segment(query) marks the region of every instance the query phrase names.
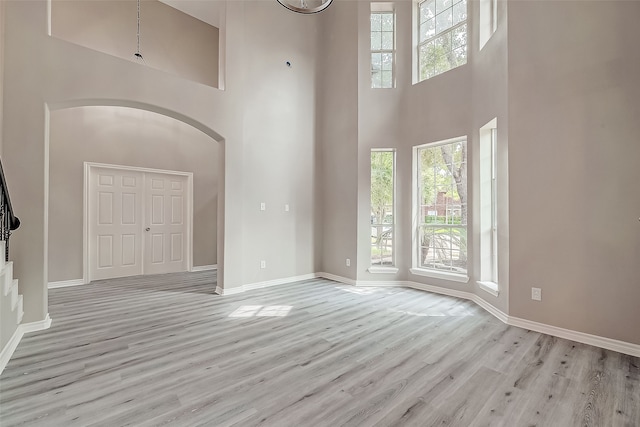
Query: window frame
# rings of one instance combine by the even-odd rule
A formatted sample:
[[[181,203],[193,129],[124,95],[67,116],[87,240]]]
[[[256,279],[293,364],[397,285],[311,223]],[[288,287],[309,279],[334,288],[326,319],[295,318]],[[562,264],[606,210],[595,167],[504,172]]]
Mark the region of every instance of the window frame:
[[[497,126],[497,119],[494,118],[480,129],[479,138],[479,193],[480,201],[478,210],[479,221],[480,276],[477,282],[481,289],[497,297],[499,293],[499,269],[498,262],[499,258],[498,223],[498,168],[497,161],[498,157]]]
[[[392,157],[392,175],[391,180],[392,184],[391,201],[391,209],[392,223],[385,223],[383,218],[381,223],[374,223],[373,218],[370,224],[370,228],[377,227],[378,230],[383,230],[383,228],[390,228],[391,236],[391,264],[382,264],[382,254],[380,260],[380,264],[374,264],[373,254],[372,251],[374,247],[373,242],[370,243],[369,258],[370,266],[368,271],[374,273],[394,273],[398,271],[396,264],[396,212],[397,208],[396,203],[396,193],[397,189],[396,178],[397,173],[396,162],[396,149],[392,148],[376,148],[370,150],[370,177],[373,170],[371,158],[374,153],[391,153]],[[371,194],[372,181],[370,181],[370,195],[369,199],[370,205],[370,211],[372,211]]]
[[[439,14],[434,14],[434,34],[423,41],[419,41],[423,23],[425,25],[427,21],[421,23],[421,6],[425,3],[433,0],[418,0],[415,4],[415,17],[414,21],[415,29],[415,53],[416,57],[415,66],[416,73],[415,78],[416,83],[427,80],[452,70],[468,63],[469,47],[469,28],[468,24],[469,18],[469,0],[461,0],[450,6],[452,7],[461,2],[466,2],[466,14],[464,20],[438,33],[435,28],[437,24],[436,18]],[[465,59],[464,63],[457,65],[446,70],[422,77],[421,73],[422,61],[420,53],[423,46],[427,45],[431,42],[448,33],[453,33],[462,26],[466,26]]]
[[[469,156],[465,160],[465,172],[467,191],[467,223],[463,225],[434,224],[431,226],[439,226],[446,225],[452,227],[464,227],[465,231],[465,238],[467,242],[466,257],[466,267],[464,272],[458,272],[425,267],[421,263],[421,253],[422,247],[420,239],[421,235],[421,228],[426,224],[421,221],[423,214],[421,174],[420,156],[421,150],[437,148],[441,146],[454,144],[462,142],[465,146],[465,150],[468,154],[468,136],[461,136],[445,140],[414,146],[413,153],[413,227],[412,225],[413,245],[412,267],[409,272],[415,275],[448,280],[458,282],[467,283],[469,280],[469,217],[469,178],[468,173],[469,169],[468,164]]]
[[[372,2],[369,19],[369,31],[370,39],[369,46],[370,52],[369,56],[370,66],[370,85],[371,89],[392,89],[396,87],[396,68],[395,64],[396,60],[396,41],[397,37],[396,30],[396,13],[392,3]],[[381,44],[380,49],[373,49],[371,45],[371,39],[374,32],[371,24],[373,15],[384,15],[391,14],[392,18],[392,49],[383,49]],[[383,86],[382,72],[389,70],[383,70],[382,65],[382,56],[386,54],[390,54],[392,59],[391,62],[391,86]],[[373,54],[381,54],[381,66],[380,70],[374,70],[373,65]],[[381,86],[374,86],[374,78],[373,80],[374,71],[380,72],[381,76],[380,80]],[[378,32],[385,33],[382,30]]]

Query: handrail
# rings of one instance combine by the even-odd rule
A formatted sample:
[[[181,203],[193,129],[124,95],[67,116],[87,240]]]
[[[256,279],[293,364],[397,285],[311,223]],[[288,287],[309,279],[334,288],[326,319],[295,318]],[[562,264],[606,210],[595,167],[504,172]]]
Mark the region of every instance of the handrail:
[[[9,239],[12,232],[20,226],[20,220],[14,214],[2,165],[0,160],[0,240],[5,241],[5,261],[8,261],[9,253]]]

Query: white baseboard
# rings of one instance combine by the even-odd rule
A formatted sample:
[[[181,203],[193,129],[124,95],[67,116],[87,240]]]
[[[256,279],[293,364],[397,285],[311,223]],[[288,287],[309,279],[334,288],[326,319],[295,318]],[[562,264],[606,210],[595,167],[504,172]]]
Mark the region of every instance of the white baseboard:
[[[498,319],[504,323],[509,324],[509,316],[505,313],[492,305],[478,295],[473,294],[472,300],[478,305]]]
[[[218,286],[216,288],[216,294],[221,295],[230,295],[242,293],[247,291],[269,287],[291,283],[300,281],[313,279],[319,277],[315,274],[305,274],[307,275],[294,276],[262,282],[257,282],[250,284],[229,288],[222,288]]]
[[[421,290],[471,300],[498,319],[506,324],[553,336],[622,353],[638,357],[640,357],[640,345],[575,331],[511,316],[508,315],[497,308],[490,304],[479,296],[473,293],[455,290],[412,282],[407,282],[408,287]]]
[[[10,339],[6,344],[0,353],[0,375],[8,363],[10,359],[17,347],[24,333],[20,327],[20,324],[16,329]]]
[[[225,296],[237,294],[245,292],[242,286],[231,288],[222,288],[219,286],[217,286],[215,292],[216,294]]]
[[[313,279],[317,277],[316,274],[305,274],[307,275],[293,276],[286,278],[254,283],[245,285],[242,286],[243,290],[245,291],[264,288],[274,286],[286,284],[301,281]]]
[[[357,283],[356,280],[351,279],[341,276],[336,275],[329,273],[324,272],[320,272],[315,274],[315,277],[323,278],[339,282],[350,285],[356,286]]]
[[[215,265],[207,265],[199,266],[195,266],[191,268],[191,272],[207,271],[212,270],[217,270],[217,264],[213,264]]]
[[[532,321],[511,316],[509,316],[508,324],[533,331],[573,341],[606,349],[626,354],[633,356],[640,357],[640,345],[617,340],[585,333],[566,329],[554,326]]]
[[[59,281],[53,282],[49,282],[48,285],[48,289],[51,289],[67,287],[82,285],[86,284],[85,283],[83,279],[75,279],[71,280]]]
[[[472,300],[475,294],[468,292],[445,288],[440,287],[411,281],[407,281],[406,286],[414,289],[426,291],[459,298],[470,300]]]
[[[51,326],[52,320],[48,313],[44,320],[40,321],[27,323],[18,325],[12,336],[0,353],[0,374],[2,373],[25,333],[33,332],[47,329]]]
[[[52,325],[52,320],[49,315],[48,312],[44,320],[34,322],[26,323],[19,325],[20,328],[22,328],[24,333],[29,333],[48,329]]]

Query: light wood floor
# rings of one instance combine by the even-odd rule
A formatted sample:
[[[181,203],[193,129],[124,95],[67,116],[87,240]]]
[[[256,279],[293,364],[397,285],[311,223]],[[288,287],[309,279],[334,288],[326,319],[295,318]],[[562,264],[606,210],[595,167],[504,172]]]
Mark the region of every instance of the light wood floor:
[[[202,272],[101,281],[85,286],[50,290],[51,329],[25,336],[0,378],[0,426],[120,426],[124,425],[291,426],[390,425],[415,426],[640,426],[640,359],[508,326],[470,302],[414,290],[390,288],[357,288],[319,279],[223,297],[213,294],[216,273]]]

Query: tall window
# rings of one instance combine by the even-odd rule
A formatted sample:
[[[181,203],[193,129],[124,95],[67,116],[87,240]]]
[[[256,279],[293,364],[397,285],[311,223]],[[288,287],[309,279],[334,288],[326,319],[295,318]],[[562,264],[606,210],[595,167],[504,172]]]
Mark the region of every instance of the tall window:
[[[467,0],[426,0],[418,3],[418,53],[419,81],[438,75],[461,65],[466,64],[467,60]]]
[[[497,138],[496,119],[494,119],[480,129],[480,148],[479,152],[480,162],[480,229],[481,265],[480,280],[485,283],[480,285],[489,285],[493,291],[497,291],[498,275],[498,234],[497,211]]]
[[[372,150],[371,155],[371,266],[394,266],[393,239],[395,222],[394,201],[395,179],[395,150]]]
[[[393,88],[395,79],[394,72],[395,30],[395,18],[393,10],[393,5],[388,3],[371,3],[371,88]]]
[[[417,243],[417,268],[419,269],[458,274],[466,276],[467,272],[467,161],[466,138],[459,138],[416,148],[418,214]]]
[[[480,0],[479,3],[480,10],[479,35],[479,46],[481,50],[496,30],[497,28],[497,0]]]

